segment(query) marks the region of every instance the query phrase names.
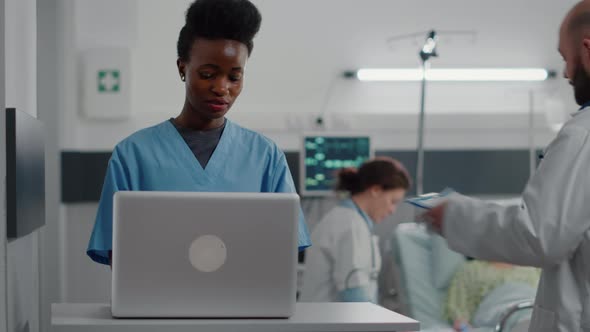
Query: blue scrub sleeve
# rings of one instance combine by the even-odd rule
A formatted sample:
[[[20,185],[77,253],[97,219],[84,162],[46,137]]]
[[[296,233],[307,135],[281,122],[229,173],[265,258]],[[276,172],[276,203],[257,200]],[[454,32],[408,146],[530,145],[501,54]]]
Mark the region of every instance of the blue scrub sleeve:
[[[341,302],[371,302],[371,298],[369,295],[369,291],[367,287],[358,287],[356,288],[349,288],[344,290],[339,293],[339,297]]]
[[[273,184],[274,192],[295,193],[296,191],[293,179],[287,163],[286,158],[283,152],[280,152],[280,157],[273,174]],[[298,245],[299,251],[303,251],[307,247],[311,246],[311,240],[302,209],[300,208],[300,213],[298,227]]]
[[[128,179],[126,178],[123,166],[116,149],[112,155],[108,165],[95,222],[87,250],[87,255],[94,261],[98,263],[108,265],[109,263],[109,253],[112,249],[112,229],[113,207],[113,195],[118,191],[129,190]]]

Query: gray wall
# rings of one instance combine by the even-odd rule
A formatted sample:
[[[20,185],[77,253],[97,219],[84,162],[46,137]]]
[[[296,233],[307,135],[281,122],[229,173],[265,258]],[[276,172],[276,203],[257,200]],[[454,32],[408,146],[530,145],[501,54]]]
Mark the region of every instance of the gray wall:
[[[106,266],[97,264],[90,260],[86,254],[86,250],[93,225],[98,203],[75,203],[73,204],[68,204],[67,208],[63,209],[62,220],[63,226],[61,236],[64,238],[62,255],[64,260],[63,265],[63,273],[60,275],[64,301],[71,303],[83,303],[87,302],[110,303],[111,279],[110,269]]]
[[[2,20],[4,27],[3,53],[4,59],[2,67],[5,73],[2,77],[2,93],[5,93],[1,107],[15,107],[33,116],[37,116],[36,83],[36,0],[5,0]],[[5,231],[6,227],[5,207],[3,207],[3,217],[0,227],[2,231],[0,239],[0,244],[6,244],[5,250],[0,249],[6,260],[6,293],[2,298],[6,304],[6,319],[2,321],[7,323],[6,330],[10,332],[35,332],[40,330],[40,263],[39,230],[24,237],[7,242]],[[4,148],[4,133],[1,134],[2,140],[0,145]],[[4,150],[0,164],[5,165]],[[5,185],[3,181],[1,191],[5,192]],[[2,177],[6,173],[3,168]]]
[[[6,184],[4,181],[0,181],[0,244],[0,332],[7,332],[7,305],[6,282],[6,266],[7,268],[6,255],[7,251],[6,244],[6,211],[5,200]],[[5,29],[4,24],[0,24],[0,106],[5,105]],[[0,115],[0,179],[5,178],[6,173],[5,138],[5,117]],[[0,22],[5,22],[5,0],[0,0]]]
[[[26,236],[9,242],[7,248],[8,255],[7,259],[8,265],[7,264],[8,331],[11,332],[20,332],[39,331],[39,317],[40,305],[39,296],[40,292],[39,273],[39,255],[38,238],[39,232],[36,231]]]

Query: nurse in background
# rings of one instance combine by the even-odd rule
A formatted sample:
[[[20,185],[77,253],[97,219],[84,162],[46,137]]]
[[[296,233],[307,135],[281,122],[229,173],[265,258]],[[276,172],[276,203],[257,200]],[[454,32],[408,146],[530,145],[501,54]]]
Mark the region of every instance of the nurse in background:
[[[349,197],[334,208],[321,220],[312,233],[313,247],[306,252],[306,263],[300,300],[306,302],[378,302],[377,278],[381,267],[381,259],[378,240],[373,231],[374,226],[384,220],[395,211],[410,186],[410,180],[407,172],[401,163],[391,158],[378,158],[366,162],[358,169],[344,169],[339,172],[336,190],[349,193]]]
[[[186,12],[185,24],[180,32],[177,44],[177,71],[185,91],[183,106],[178,117],[167,119],[154,126],[139,131],[125,139],[116,146],[109,162],[95,223],[87,251],[91,259],[102,264],[110,264],[112,245],[112,220],[113,194],[118,191],[190,191],[213,192],[295,192],[295,187],[284,154],[273,141],[255,132],[241,127],[224,117],[238,97],[242,89],[247,61],[253,49],[253,39],[260,27],[261,15],[255,6],[248,0],[195,0]],[[310,245],[307,227],[300,213],[298,246],[300,250]],[[256,236],[244,234],[251,237],[254,243]]]

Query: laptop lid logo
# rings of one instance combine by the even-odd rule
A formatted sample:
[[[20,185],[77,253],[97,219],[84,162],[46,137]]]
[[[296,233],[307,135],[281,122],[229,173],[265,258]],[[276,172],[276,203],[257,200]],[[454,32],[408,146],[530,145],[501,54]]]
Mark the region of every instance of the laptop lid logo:
[[[208,273],[217,271],[224,265],[227,257],[227,249],[225,244],[219,237],[212,235],[205,235],[197,238],[193,241],[189,249],[189,258],[190,262],[195,269],[199,271]]]

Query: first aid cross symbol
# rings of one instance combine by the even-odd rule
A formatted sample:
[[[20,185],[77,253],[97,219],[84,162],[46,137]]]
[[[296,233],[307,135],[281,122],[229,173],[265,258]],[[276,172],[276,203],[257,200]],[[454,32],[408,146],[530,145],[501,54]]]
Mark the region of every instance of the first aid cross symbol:
[[[98,91],[102,93],[106,93],[119,92],[120,88],[120,74],[119,70],[99,70],[97,75],[98,83]]]

